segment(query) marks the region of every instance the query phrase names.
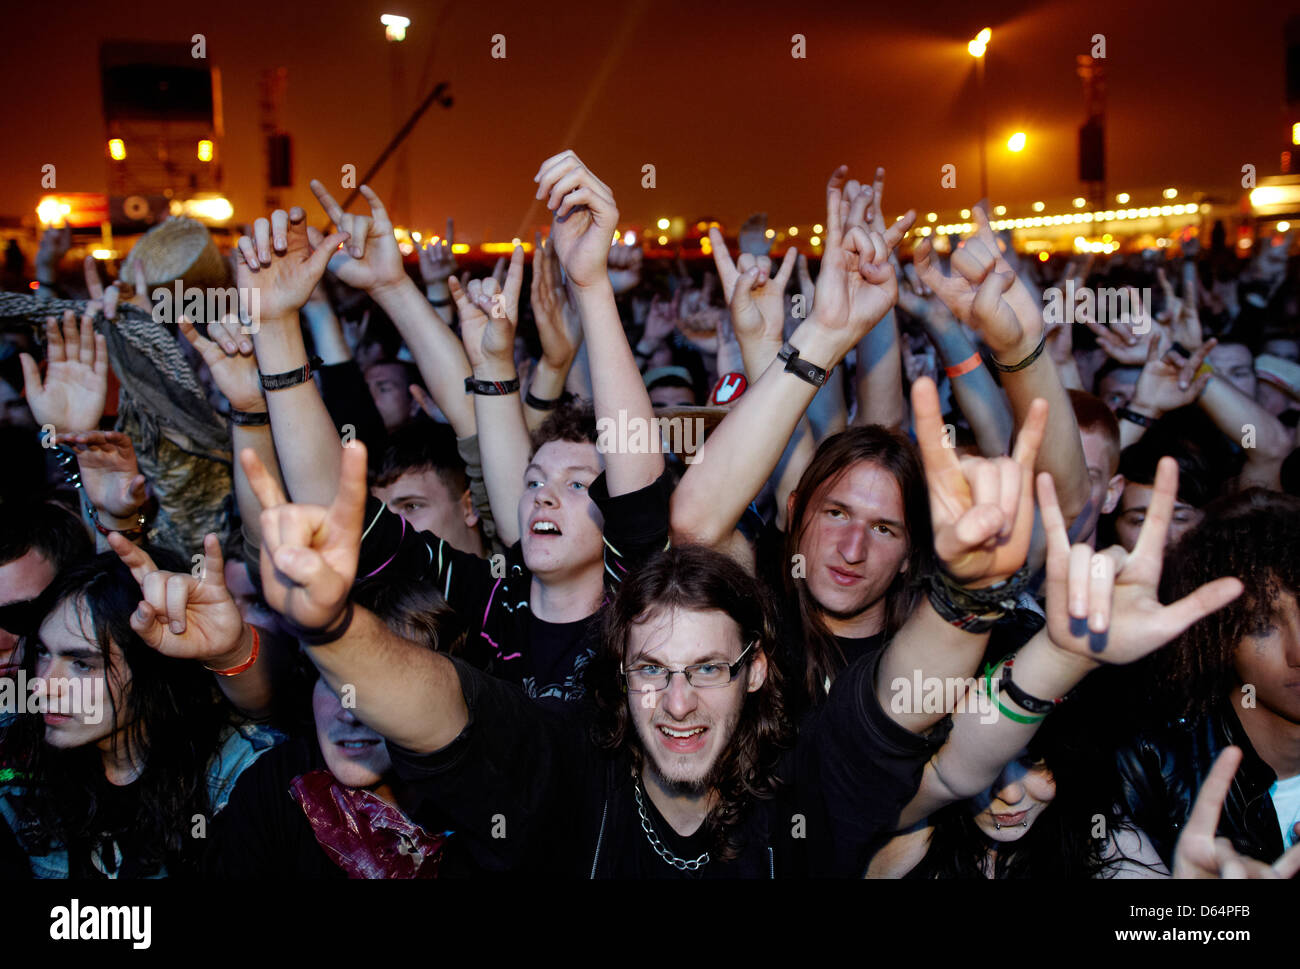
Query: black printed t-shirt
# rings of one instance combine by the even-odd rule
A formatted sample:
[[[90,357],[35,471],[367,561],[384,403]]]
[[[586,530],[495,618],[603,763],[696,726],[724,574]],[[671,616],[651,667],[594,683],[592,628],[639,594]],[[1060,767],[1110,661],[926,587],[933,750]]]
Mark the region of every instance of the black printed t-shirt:
[[[417,531],[373,497],[368,500],[358,575],[359,580],[389,572],[431,581],[468,627],[463,654],[464,660],[496,677],[522,685],[531,697],[555,696],[569,701],[582,697],[583,670],[594,653],[589,635],[594,616],[570,624],[545,623],[530,614],[531,574],[523,560],[522,547],[517,541],[505,554],[504,569],[494,569],[492,561],[456,549],[433,533]],[[671,478],[666,470],[655,482],[633,493],[610,497],[604,472],[587,489],[603,516],[603,550],[607,601],[615,594],[624,576],[668,544]]]
[[[881,840],[894,830],[901,809],[916,792],[926,762],[942,741],[939,730],[926,737],[909,732],[889,718],[877,701],[873,684],[879,659],[865,656],[840,673],[826,702],[804,718],[793,746],[782,755],[776,773],[780,781],[775,797],[751,802],[741,816],[739,857],[731,861],[712,860],[697,872],[681,872],[656,855],[644,831],[636,801],[632,758],[626,747],[614,753],[604,751],[593,741],[590,705],[528,698],[523,691],[453,658],[469,713],[468,725],[454,741],[439,751],[420,755],[390,743],[395,770],[420,796],[411,818],[423,825],[425,811],[445,819],[482,870],[603,878],[665,877],[670,878],[860,876]],[[660,840],[681,858],[696,858],[704,849],[701,833],[685,838],[675,835],[642,794],[652,826]]]

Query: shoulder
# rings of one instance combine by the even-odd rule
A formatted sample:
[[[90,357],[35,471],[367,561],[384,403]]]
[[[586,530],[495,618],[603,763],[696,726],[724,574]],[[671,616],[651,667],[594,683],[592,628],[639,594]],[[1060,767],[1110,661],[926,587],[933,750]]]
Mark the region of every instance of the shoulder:
[[[210,804],[214,814],[220,812],[228,801],[240,776],[263,756],[285,740],[287,735],[277,729],[261,723],[246,721],[229,726],[224,732],[217,751],[209,765],[208,778]]]

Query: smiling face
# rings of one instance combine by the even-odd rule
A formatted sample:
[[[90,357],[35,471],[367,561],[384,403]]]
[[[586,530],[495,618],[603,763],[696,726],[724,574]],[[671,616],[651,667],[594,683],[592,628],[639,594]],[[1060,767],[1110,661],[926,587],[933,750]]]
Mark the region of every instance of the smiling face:
[[[1300,725],[1300,609],[1295,592],[1282,589],[1273,601],[1273,607],[1239,643],[1234,654],[1234,665],[1241,683],[1255,686],[1258,705],[1292,724]]]
[[[392,765],[390,754],[382,737],[356,719],[351,710],[343,707],[341,700],[321,676],[317,680],[312,696],[312,706],[318,743],[328,769],[341,784],[357,788],[369,788],[377,785],[390,770]]]
[[[44,717],[46,742],[56,748],[71,749],[94,743],[106,754],[110,751],[114,734],[128,726],[126,705],[122,700],[130,686],[131,673],[118,646],[110,641],[110,654],[107,658],[91,636],[92,626],[88,610],[78,606],[75,597],[64,600],[50,612],[39,628],[35,660],[35,676],[47,683],[48,705]]]
[[[864,636],[879,632],[878,628],[866,629],[864,618],[879,612],[878,623],[883,623],[884,596],[897,575],[906,570],[909,550],[902,492],[894,475],[877,464],[861,461],[816,494],[807,507],[798,544],[799,553],[805,556],[806,579],[810,593],[825,612],[829,628],[837,635]]]
[[[1023,756],[1007,765],[989,790],[975,801],[980,812],[975,816],[975,823],[990,840],[1001,843],[1014,842],[1023,837],[1055,797],[1056,785],[1052,774],[1042,761],[1034,762],[1027,756]]]
[[[594,444],[555,440],[542,444],[525,471],[525,489],[519,503],[518,516],[525,565],[536,575],[552,580],[574,575],[588,569],[602,567],[602,520],[599,510],[588,495],[588,489],[604,467],[601,457]]]
[[[673,794],[700,795],[710,788],[713,770],[732,739],[748,693],[758,690],[767,678],[766,654],[754,648],[734,679],[724,686],[702,689],[689,685],[682,674],[671,675],[667,689],[657,693],[629,691],[629,710],[648,769],[662,788]],[[663,610],[632,626],[628,639],[623,669],[628,670],[661,667],[677,670],[700,664],[733,664],[745,649],[738,624],[721,610],[701,611],[674,609]]]

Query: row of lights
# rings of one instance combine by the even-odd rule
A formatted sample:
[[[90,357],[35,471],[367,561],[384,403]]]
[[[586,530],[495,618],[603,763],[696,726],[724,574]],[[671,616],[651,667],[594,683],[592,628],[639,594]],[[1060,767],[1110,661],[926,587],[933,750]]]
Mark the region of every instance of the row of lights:
[[[123,139],[119,138],[109,139],[108,146],[110,158],[115,161],[122,161],[126,159],[126,147]],[[212,141],[208,139],[202,139],[197,144],[197,159],[201,162],[211,162],[214,154],[214,146]]]
[[[1048,226],[1085,223],[1119,221],[1194,214],[1201,208],[1195,203],[1063,214],[1037,217],[993,220],[990,224],[994,230],[1033,228]],[[936,226],[934,232],[941,235],[971,232],[974,227],[972,222]],[[919,233],[928,236],[928,231]],[[963,210],[964,216],[970,211]]]

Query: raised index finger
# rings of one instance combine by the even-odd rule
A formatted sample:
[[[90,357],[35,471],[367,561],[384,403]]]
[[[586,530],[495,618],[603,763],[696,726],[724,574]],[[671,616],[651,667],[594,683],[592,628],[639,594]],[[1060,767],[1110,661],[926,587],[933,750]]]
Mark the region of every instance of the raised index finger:
[[[911,396],[915,420],[915,429],[924,467],[928,473],[961,468],[955,448],[946,446],[943,439],[945,433],[936,384],[926,376],[914,382]]]
[[[337,225],[344,214],[340,206],[325,188],[322,183],[314,179],[309,182],[312,191],[332,221]]]
[[[339,488],[329,513],[331,522],[342,530],[343,534],[359,540],[363,526],[368,489],[366,484],[367,454],[365,446],[359,441],[354,441],[350,446],[343,449]]]
[[[1221,810],[1243,756],[1240,748],[1230,745],[1221,752],[1202,784],[1189,817],[1184,827],[1184,835],[1189,834],[1214,837],[1220,817]]]
[[[1012,456],[1014,460],[1027,470],[1032,472],[1045,434],[1049,409],[1047,401],[1041,398],[1037,398],[1032,401],[1030,409],[1017,437]]]
[[[239,457],[252,491],[263,509],[275,508],[288,503],[284,492],[253,449],[245,448],[240,453]]]
[[[147,552],[132,543],[118,532],[111,532],[108,537],[108,543],[119,558],[129,569],[133,578],[142,586],[145,578],[149,574],[158,571],[157,566]]]
[[[1158,464],[1152,493],[1138,539],[1134,547],[1132,558],[1148,563],[1155,562],[1158,568],[1163,559],[1166,538],[1175,503],[1178,483],[1178,465],[1174,458],[1166,456],[1161,458]]]

